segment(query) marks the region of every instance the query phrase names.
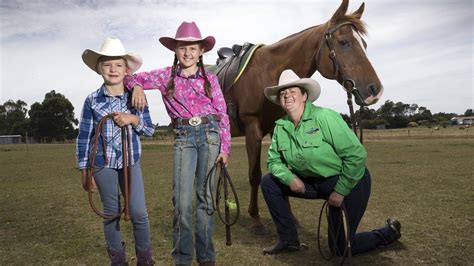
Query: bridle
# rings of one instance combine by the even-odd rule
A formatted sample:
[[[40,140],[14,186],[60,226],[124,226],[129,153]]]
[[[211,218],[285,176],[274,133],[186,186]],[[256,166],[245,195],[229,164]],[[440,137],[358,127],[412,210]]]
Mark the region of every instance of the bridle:
[[[101,217],[108,220],[112,220],[120,218],[123,213],[126,221],[130,220],[129,207],[130,190],[129,177],[131,177],[131,141],[127,126],[121,127],[122,147],[122,152],[123,166],[122,170],[124,182],[124,192],[122,193],[124,198],[124,208],[121,212],[113,214],[106,214],[97,209],[93,201],[93,192],[91,189],[93,173],[99,140],[101,137],[103,153],[105,158],[105,164],[108,163],[104,133],[104,125],[107,120],[113,118],[114,114],[108,114],[99,121],[96,128],[94,142],[89,160],[89,167],[87,170],[86,181],[88,185],[88,194],[90,206],[95,213]]]
[[[334,73],[336,74],[336,79],[340,81],[347,94],[347,102],[350,112],[351,126],[356,136],[358,136],[361,143],[363,142],[363,131],[361,123],[360,126],[360,135],[357,134],[357,125],[353,106],[352,95],[358,98],[362,104],[360,108],[360,116],[362,113],[365,103],[359,91],[356,87],[355,81],[349,77],[346,76],[342,71],[336,56],[336,51],[335,51],[331,41],[334,33],[335,32],[342,27],[348,25],[354,27],[353,23],[347,21],[338,24],[332,28],[328,28],[325,33],[325,42],[329,51],[329,56],[333,64]],[[332,256],[327,257],[323,254],[320,243],[320,233],[321,219],[323,215],[323,211],[325,210],[327,218],[329,222],[328,226],[329,228],[329,236],[331,239],[334,246],[333,249],[335,253],[343,257],[341,264],[342,266],[346,258],[350,259],[348,263],[352,265],[352,252],[350,234],[350,230],[347,211],[343,203],[340,208],[340,212],[342,224],[344,228],[344,236],[346,244],[343,253],[340,252],[337,247],[337,242],[338,236],[336,232],[340,232],[339,228],[332,228],[332,223],[329,218],[330,217],[328,213],[329,204],[326,200],[321,209],[319,218],[318,229],[318,248],[323,258],[330,260]],[[342,226],[340,222],[338,227]]]
[[[346,21],[336,25],[336,26],[332,28],[328,28],[325,33],[325,42],[329,51],[329,56],[333,64],[333,68],[336,75],[337,80],[340,81],[343,87],[347,93],[347,103],[349,107],[350,114],[351,126],[357,137],[357,124],[354,111],[352,99],[352,95],[357,98],[362,104],[359,111],[361,116],[364,109],[365,103],[359,91],[356,87],[355,81],[349,77],[346,76],[341,69],[341,68],[336,56],[336,51],[335,51],[331,41],[334,33],[339,29],[344,26],[349,25],[354,27],[354,23]],[[362,126],[360,123],[360,130],[359,139],[362,144],[363,141],[363,133]]]

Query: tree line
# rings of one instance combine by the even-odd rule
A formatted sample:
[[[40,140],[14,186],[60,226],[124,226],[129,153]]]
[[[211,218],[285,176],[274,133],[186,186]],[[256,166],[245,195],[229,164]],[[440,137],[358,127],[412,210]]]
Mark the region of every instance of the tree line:
[[[356,120],[361,122],[362,127],[367,129],[386,128],[404,128],[410,126],[426,125],[429,126],[438,125],[444,127],[450,124],[451,118],[458,116],[473,116],[473,109],[467,109],[464,114],[448,113],[441,112],[433,114],[428,108],[414,104],[407,104],[400,102],[395,103],[388,99],[384,104],[380,106],[377,110],[368,108],[364,108],[355,112],[355,116]],[[346,122],[350,123],[349,115],[341,114],[346,121]]]
[[[77,128],[78,122],[74,115],[74,108],[70,101],[63,95],[53,90],[45,94],[45,98],[41,103],[35,102],[28,111],[27,104],[21,100],[14,101],[10,99],[0,106],[0,135],[19,135],[32,137],[38,142],[42,142],[61,141],[75,139],[78,132]],[[414,104],[407,104],[400,102],[395,103],[390,100],[388,100],[377,109],[364,108],[363,111],[358,110],[355,114],[357,120],[360,121],[363,128],[372,129],[383,127],[384,128],[404,128],[414,123],[418,124],[437,125],[444,126],[448,125],[452,117],[460,115],[453,113],[443,113],[443,112],[432,114],[428,108]],[[473,109],[468,109],[461,115],[468,116],[473,116]],[[347,114],[341,114],[348,124],[350,120]]]
[[[45,94],[45,98],[41,103],[37,102],[31,105],[30,110],[27,110],[27,105],[24,101],[20,100],[15,101],[9,100],[0,106],[0,135],[19,135],[32,137],[38,142],[46,142],[70,140],[76,138],[78,130],[76,129],[78,122],[74,115],[74,108],[70,101],[63,95],[53,90]]]

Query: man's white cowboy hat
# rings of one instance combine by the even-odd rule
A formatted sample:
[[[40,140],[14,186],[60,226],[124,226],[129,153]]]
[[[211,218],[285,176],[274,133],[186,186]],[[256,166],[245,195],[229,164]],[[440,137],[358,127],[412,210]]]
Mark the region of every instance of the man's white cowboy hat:
[[[116,38],[112,38],[108,37],[104,42],[100,50],[97,52],[87,49],[82,53],[82,58],[85,64],[91,69],[99,74],[97,67],[97,63],[98,59],[102,56],[118,57],[123,57],[127,62],[128,69],[127,74],[131,74],[138,70],[142,64],[142,59],[139,55],[131,53],[127,53],[123,45],[120,40]]]
[[[169,37],[162,37],[159,39],[160,43],[170,50],[175,51],[176,46],[179,41],[190,42],[201,42],[203,46],[205,52],[210,51],[214,46],[216,41],[213,36],[207,36],[206,38],[202,38],[201,33],[198,27],[195,22],[183,22],[178,28],[176,32],[175,38]]]
[[[300,78],[292,69],[287,69],[282,72],[280,76],[278,85],[265,88],[264,90],[264,94],[269,101],[278,105],[280,105],[279,96],[279,91],[282,89],[292,87],[298,87],[302,88],[306,90],[308,96],[307,100],[313,102],[319,98],[321,90],[319,83],[312,79],[308,78]]]

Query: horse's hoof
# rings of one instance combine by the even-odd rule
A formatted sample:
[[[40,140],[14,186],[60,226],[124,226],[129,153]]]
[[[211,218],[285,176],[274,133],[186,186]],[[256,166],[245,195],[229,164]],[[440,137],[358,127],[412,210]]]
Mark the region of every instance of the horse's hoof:
[[[255,226],[252,226],[251,229],[252,233],[256,235],[267,235],[271,232],[263,225],[259,225]]]

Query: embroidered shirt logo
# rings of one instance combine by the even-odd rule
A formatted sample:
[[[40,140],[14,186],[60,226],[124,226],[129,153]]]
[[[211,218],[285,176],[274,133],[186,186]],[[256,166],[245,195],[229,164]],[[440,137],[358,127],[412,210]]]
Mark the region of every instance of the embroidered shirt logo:
[[[319,128],[311,128],[305,133],[310,134],[315,134],[318,130],[319,132]]]

